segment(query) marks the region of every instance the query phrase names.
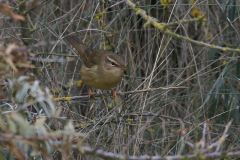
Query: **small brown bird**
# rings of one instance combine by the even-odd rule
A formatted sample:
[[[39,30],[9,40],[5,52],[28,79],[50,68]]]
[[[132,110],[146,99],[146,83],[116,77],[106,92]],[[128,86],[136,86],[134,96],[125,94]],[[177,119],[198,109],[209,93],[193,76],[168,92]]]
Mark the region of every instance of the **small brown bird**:
[[[90,87],[92,87],[98,89],[103,89],[110,90],[113,95],[113,96],[110,98],[115,99],[116,95],[116,91],[115,91],[111,89],[117,85],[117,84],[121,82],[123,75],[123,71],[126,70],[125,65],[125,64],[122,58],[115,54],[109,51],[98,49],[88,49],[83,43],[80,39],[75,36],[71,35],[69,35],[64,38],[75,47],[80,55],[80,56],[83,61],[83,63],[80,71],[82,82],[89,86],[89,97],[91,98],[94,94],[91,89]]]

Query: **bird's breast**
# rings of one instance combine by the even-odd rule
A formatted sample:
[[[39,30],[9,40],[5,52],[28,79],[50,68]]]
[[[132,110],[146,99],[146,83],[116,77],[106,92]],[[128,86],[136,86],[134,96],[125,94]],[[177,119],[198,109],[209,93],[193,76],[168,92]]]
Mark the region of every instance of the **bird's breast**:
[[[89,86],[94,88],[101,89],[105,89],[109,90],[116,86],[119,82],[120,84],[123,75],[123,71],[118,68],[117,68],[113,70],[105,70],[101,68],[100,70],[98,67],[98,65],[94,65],[93,67],[89,68],[87,67],[83,64],[80,71],[81,75],[82,82]]]

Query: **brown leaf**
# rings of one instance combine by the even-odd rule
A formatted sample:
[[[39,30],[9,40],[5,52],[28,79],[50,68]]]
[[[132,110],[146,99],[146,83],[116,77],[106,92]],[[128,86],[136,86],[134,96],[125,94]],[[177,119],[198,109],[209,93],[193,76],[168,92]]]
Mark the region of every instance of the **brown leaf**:
[[[14,64],[13,62],[13,58],[11,54],[12,51],[18,48],[18,46],[14,44],[9,44],[6,49],[5,52],[7,57],[5,57],[6,62],[11,66],[13,70],[17,72],[18,70]]]
[[[12,11],[8,5],[4,4],[0,4],[0,13],[6,13],[10,15],[8,16],[10,16],[14,19],[16,20],[25,21],[25,17],[21,15],[17,14]]]

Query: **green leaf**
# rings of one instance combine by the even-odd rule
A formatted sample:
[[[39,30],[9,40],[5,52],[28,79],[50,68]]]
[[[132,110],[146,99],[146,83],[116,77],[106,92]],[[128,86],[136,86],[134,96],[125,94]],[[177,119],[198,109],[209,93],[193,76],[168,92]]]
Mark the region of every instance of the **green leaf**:
[[[236,77],[239,78],[240,78],[240,59],[239,57],[236,65]]]
[[[235,17],[236,5],[236,0],[233,0],[232,3],[233,4],[230,4],[228,16],[231,22],[233,21]],[[231,3],[231,2],[230,1],[230,3]]]
[[[228,81],[230,89],[230,92],[233,99],[233,111],[232,109],[231,114],[232,118],[234,118],[236,124],[238,124],[239,120],[239,99],[238,95],[236,91],[236,88],[232,85],[231,81]]]

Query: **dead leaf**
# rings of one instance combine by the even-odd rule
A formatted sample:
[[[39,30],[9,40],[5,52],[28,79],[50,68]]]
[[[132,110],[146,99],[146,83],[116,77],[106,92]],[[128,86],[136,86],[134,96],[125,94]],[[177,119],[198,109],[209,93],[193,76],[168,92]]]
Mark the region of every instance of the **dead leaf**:
[[[8,16],[10,16],[14,19],[16,20],[25,21],[25,17],[21,15],[17,14],[12,11],[8,5],[4,4],[0,4],[0,13],[6,13],[10,15]]]

